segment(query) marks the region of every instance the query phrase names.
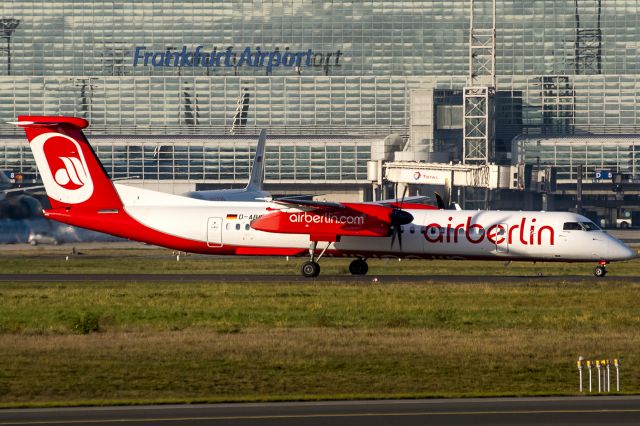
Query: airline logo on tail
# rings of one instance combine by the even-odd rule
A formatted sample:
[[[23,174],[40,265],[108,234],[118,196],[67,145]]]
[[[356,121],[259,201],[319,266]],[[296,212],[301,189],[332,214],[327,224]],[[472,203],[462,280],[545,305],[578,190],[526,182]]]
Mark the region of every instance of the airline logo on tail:
[[[93,195],[94,186],[80,144],[69,136],[55,132],[50,132],[39,135],[32,139],[30,144],[45,187],[49,196],[54,199],[63,203],[76,204],[86,201]]]

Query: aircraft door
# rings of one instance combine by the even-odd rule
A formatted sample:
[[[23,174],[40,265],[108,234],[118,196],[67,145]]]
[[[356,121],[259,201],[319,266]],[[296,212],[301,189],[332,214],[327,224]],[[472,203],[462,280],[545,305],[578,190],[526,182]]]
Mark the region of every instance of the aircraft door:
[[[208,218],[207,231],[207,245],[210,247],[222,247],[222,218]]]
[[[494,232],[495,236],[494,239],[496,248],[495,249],[497,253],[509,253],[508,234],[508,223],[499,223],[496,227]]]

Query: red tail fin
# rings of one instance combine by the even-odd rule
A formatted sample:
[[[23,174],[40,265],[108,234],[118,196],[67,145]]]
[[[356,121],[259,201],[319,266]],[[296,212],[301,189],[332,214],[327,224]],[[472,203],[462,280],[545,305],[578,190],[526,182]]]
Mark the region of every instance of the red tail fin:
[[[110,179],[82,131],[89,124],[86,120],[74,117],[54,116],[19,116],[17,125],[24,128],[51,204],[52,209],[74,209],[103,210],[118,209],[123,205]]]

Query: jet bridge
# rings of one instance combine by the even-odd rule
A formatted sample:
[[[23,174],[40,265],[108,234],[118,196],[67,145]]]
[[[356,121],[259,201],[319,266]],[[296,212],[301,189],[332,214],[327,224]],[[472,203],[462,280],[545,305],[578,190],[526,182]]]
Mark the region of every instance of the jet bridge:
[[[505,189],[545,193],[555,191],[555,175],[553,167],[546,167],[535,169],[530,165],[521,164],[515,165],[434,163],[407,161],[384,162],[380,161],[370,161],[368,165],[368,178],[374,186],[374,195],[376,188],[380,188],[386,183],[405,185],[425,185],[444,186],[449,191],[454,187],[485,188],[489,190],[501,190]]]
[[[383,165],[385,179],[389,182],[405,184],[443,185],[447,186],[470,187],[493,189],[518,189],[518,166],[482,165],[404,162],[390,162]],[[512,178],[515,171],[516,183]]]

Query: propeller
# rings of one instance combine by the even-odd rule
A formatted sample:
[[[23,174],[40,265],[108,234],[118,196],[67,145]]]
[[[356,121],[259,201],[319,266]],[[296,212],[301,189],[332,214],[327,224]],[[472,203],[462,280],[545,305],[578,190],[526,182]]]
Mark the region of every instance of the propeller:
[[[461,210],[459,205],[457,203],[453,202],[454,203],[449,203],[450,197],[446,197],[449,199],[445,202],[442,197],[438,192],[434,192],[438,208],[440,209],[453,210]]]
[[[402,210],[402,206],[405,198],[408,187],[405,185],[400,203],[396,201],[396,204],[390,214],[390,227],[392,234],[391,244],[391,248],[393,248],[397,235],[397,237],[400,250],[402,250],[402,225],[408,224],[412,222],[414,218],[411,214],[406,211]],[[396,195],[397,197],[397,190]]]

